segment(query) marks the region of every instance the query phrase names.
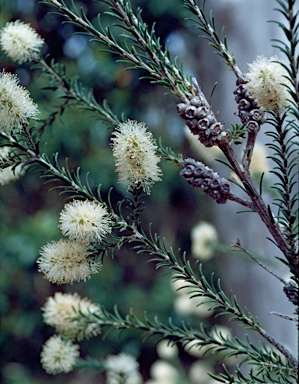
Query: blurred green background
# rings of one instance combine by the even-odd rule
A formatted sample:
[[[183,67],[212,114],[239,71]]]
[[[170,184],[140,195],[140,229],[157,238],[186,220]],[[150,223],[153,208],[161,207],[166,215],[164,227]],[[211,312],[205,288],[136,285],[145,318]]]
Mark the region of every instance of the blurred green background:
[[[57,291],[68,292],[77,292],[110,309],[117,303],[121,313],[127,313],[131,307],[140,316],[146,310],[149,317],[156,315],[162,320],[167,320],[170,315],[176,321],[186,320],[195,326],[198,319],[182,315],[175,311],[173,303],[175,294],[170,283],[170,277],[167,270],[155,270],[155,263],[148,263],[148,256],[121,251],[116,254],[114,259],[106,257],[102,271],[86,283],[69,286],[52,286],[37,270],[36,260],[40,249],[45,243],[61,238],[57,226],[59,213],[64,204],[65,196],[60,196],[57,191],[49,191],[49,185],[45,185],[39,174],[28,172],[23,178],[0,188],[0,302],[1,324],[0,344],[1,354],[1,382],[5,384],[48,383],[101,383],[102,376],[93,371],[73,372],[68,375],[49,376],[41,368],[39,357],[42,345],[54,331],[43,323],[40,309],[48,297]],[[107,99],[114,112],[146,123],[156,139],[161,137],[166,145],[187,156],[192,154],[184,135],[184,127],[175,110],[177,99],[166,90],[146,80],[138,80],[142,73],[132,70],[124,71],[124,64],[116,61],[116,57],[99,49],[99,45],[89,42],[86,36],[73,34],[74,26],[62,23],[62,17],[50,13],[51,9],[35,0],[5,0],[0,2],[0,28],[10,21],[20,19],[31,24],[46,41],[44,53],[65,64],[69,76],[78,76],[87,89],[93,86],[96,99],[100,102]],[[101,184],[103,196],[107,195],[108,189],[114,185],[113,200],[121,199],[126,192],[118,183],[109,141],[112,128],[87,112],[70,107],[63,115],[63,121],[58,119],[50,130],[44,133],[43,144],[48,155],[59,150],[61,158],[68,157],[70,168],[74,169],[80,165],[83,175],[89,171],[91,184]],[[163,180],[155,185],[150,196],[146,198],[146,208],[142,215],[145,228],[151,221],[153,230],[166,238],[167,244],[190,252],[190,229],[200,220],[211,221],[210,201],[201,193],[196,193],[179,177],[178,168],[162,160]],[[144,20],[150,25],[156,20],[156,31],[164,44],[168,39],[173,55],[182,52],[187,53],[186,70],[200,70],[195,51],[189,50],[188,45],[198,33],[191,29],[183,22],[186,11],[176,0],[144,0],[132,2],[142,7]],[[141,366],[141,371],[145,379],[149,378],[151,364],[158,358],[153,340],[141,341],[139,332],[126,332],[120,337],[117,331],[104,339],[100,337],[81,343],[81,356],[100,358],[123,351],[135,355]],[[33,99],[39,106],[42,118],[62,102],[56,94],[40,89],[48,82],[35,70],[30,70],[29,64],[18,68],[0,52],[1,67],[20,76],[21,84],[28,88]],[[90,18],[95,20],[98,12],[106,8],[104,2],[89,0],[78,2],[87,12]],[[197,359],[180,348],[180,358],[186,370]],[[210,260],[205,267],[207,274],[218,266]],[[216,322],[210,316],[205,321]],[[187,33],[191,38],[183,40]]]

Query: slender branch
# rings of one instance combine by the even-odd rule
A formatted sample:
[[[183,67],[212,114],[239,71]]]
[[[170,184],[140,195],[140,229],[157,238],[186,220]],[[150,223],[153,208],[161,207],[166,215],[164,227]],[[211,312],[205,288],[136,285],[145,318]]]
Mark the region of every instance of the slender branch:
[[[57,0],[44,0],[43,3],[54,6],[60,12],[65,15],[68,19],[76,23],[86,31],[92,36],[99,40],[106,45],[117,52],[123,57],[137,66],[143,67],[146,71],[150,72],[153,76],[160,80],[160,76],[152,72],[151,68],[144,63],[139,60],[132,54],[131,54],[121,47],[115,43],[112,39],[100,32],[92,26],[92,24],[84,20],[69,9]]]
[[[298,318],[295,318],[295,317],[284,314],[279,313],[279,312],[272,311],[270,312],[269,313],[269,314],[277,316],[283,318],[287,320],[293,321],[298,323],[299,322]]]
[[[137,65],[140,65],[140,61],[139,61],[132,55],[131,55],[125,50],[119,46],[115,46],[115,41],[103,34],[93,27],[91,23],[84,20],[80,17],[74,13],[68,8],[57,0],[45,0],[44,3],[52,4],[56,8],[70,20],[74,22],[80,26],[85,30],[91,35],[104,43],[108,46],[114,49],[119,51],[120,54]],[[144,68],[148,70],[150,68]]]
[[[245,253],[254,261],[261,267],[269,273],[275,277],[279,280],[285,285],[287,284],[285,280],[280,277],[261,262],[253,255],[243,247],[240,243],[240,239],[235,239],[237,240],[233,243],[233,247],[234,247],[240,250]]]
[[[256,140],[256,139],[258,132],[256,131],[252,132],[248,132],[247,140],[246,145],[244,151],[243,157],[241,162],[244,168],[245,169],[249,170],[252,158],[254,147]]]
[[[105,326],[112,327],[116,329],[130,329],[141,330],[145,332],[149,335],[155,335],[174,341],[175,343],[180,342],[186,347],[188,347],[188,343],[196,341],[196,346],[201,347],[208,346],[210,350],[217,353],[227,350],[231,351],[231,355],[239,356],[246,355],[245,361],[254,361],[254,363],[261,363],[259,359],[264,360],[264,364],[270,364],[276,368],[280,367],[278,361],[273,361],[273,357],[271,357],[263,351],[251,350],[251,345],[243,343],[236,339],[229,339],[224,337],[220,334],[216,339],[211,332],[206,331],[202,325],[199,330],[194,330],[185,326],[181,328],[172,324],[171,319],[169,325],[164,325],[157,320],[151,321],[146,318],[145,322],[136,317],[132,312],[124,318],[119,316],[118,311],[116,316],[104,310],[103,312],[104,318],[99,319],[95,318],[94,321],[99,323],[100,326]],[[294,375],[296,374],[295,370],[285,366],[286,371],[291,371],[288,373]]]
[[[156,336],[162,339],[167,339],[171,342],[176,343],[180,343],[186,348],[199,347],[197,348],[207,347],[207,350],[216,353],[226,352],[231,356],[241,356],[242,362],[246,361],[261,367],[267,366],[274,370],[284,371],[287,374],[296,377],[296,367],[291,366],[290,361],[286,361],[282,360],[280,354],[276,354],[268,351],[266,347],[258,349],[251,344],[247,338],[245,342],[241,342],[238,338],[229,338],[222,335],[221,332],[217,332],[217,327],[213,330],[207,330],[201,322],[197,330],[183,324],[180,327],[173,324],[171,318],[168,324],[161,323],[156,316],[153,321],[148,319],[146,315],[144,321],[136,317],[132,310],[125,317],[121,316],[117,308],[115,307],[114,313],[108,312],[105,308],[101,307],[101,314],[84,314],[79,312],[76,316],[71,319],[77,321],[79,334],[84,334],[84,330],[92,324],[96,328],[108,327],[119,330],[126,330],[131,329],[144,331],[145,337]]]
[[[182,75],[180,71],[173,65],[167,56],[167,54],[161,50],[161,46],[159,44],[157,47],[158,42],[153,41],[153,37],[147,31],[146,25],[142,21],[141,19],[135,16],[129,2],[122,0],[116,1],[114,0],[110,0],[111,3],[116,10],[118,10],[123,19],[124,22],[134,37],[135,35],[139,45],[149,56],[149,57],[161,71],[165,77],[169,79],[173,90],[176,90],[178,81],[179,81],[185,85],[184,89],[189,88],[189,90],[192,86]],[[185,93],[180,91],[180,97],[183,98],[185,97]],[[166,68],[171,67],[173,74]],[[143,33],[139,32],[143,30]]]
[[[232,305],[226,301],[219,295],[215,294],[212,290],[207,288],[203,283],[203,279],[199,280],[195,278],[193,274],[190,274],[185,266],[182,266],[160,250],[156,246],[151,246],[156,256],[158,253],[164,261],[171,269],[175,269],[184,279],[193,285],[197,286],[198,288],[208,294],[215,301],[222,307],[227,311],[233,313],[236,318],[247,325],[252,329],[256,330],[259,334],[271,344],[277,348],[285,357],[289,359],[292,365],[296,367],[298,366],[298,362],[292,355],[283,345],[279,343],[259,325],[256,324],[252,319],[252,315],[247,316],[242,313],[237,307]],[[142,235],[137,232],[133,235],[137,238],[135,239],[140,239]]]
[[[235,195],[231,193],[230,193],[226,196],[228,200],[236,202],[236,203],[241,205],[252,210],[253,208],[253,203],[250,201],[242,199],[242,198]]]
[[[225,43],[221,42],[215,29],[208,23],[202,10],[198,5],[196,0],[182,0],[187,4],[189,8],[197,17],[202,27],[201,29],[206,32],[212,41],[215,46],[219,51],[223,57],[225,61],[229,66],[235,74],[238,80],[242,83],[244,82],[244,76],[242,72],[236,64],[235,59],[230,53],[227,48]]]
[[[90,98],[92,97],[87,97],[73,87],[72,81],[65,77],[62,77],[60,73],[56,70],[54,65],[50,66],[44,59],[41,59],[39,63],[44,71],[54,78],[58,84],[57,88],[64,92],[69,99],[74,100],[79,103],[83,103],[83,105],[90,110],[99,113],[102,117],[102,118],[106,120],[114,126],[116,126],[121,122],[110,110],[109,112],[97,103]]]
[[[83,18],[73,12],[63,3],[56,0],[44,0],[43,4],[51,5],[64,15],[68,19],[86,31],[90,35],[107,46],[112,50],[128,61],[134,64],[136,68],[141,68],[150,74],[149,75],[159,82],[165,85],[165,79],[168,79],[168,86],[172,89],[174,93],[180,96],[180,98],[186,98],[186,94],[191,97],[193,95],[192,86],[180,73],[176,67],[171,63],[167,57],[166,53],[162,53],[160,46],[160,59],[164,58],[164,63],[171,67],[175,74],[179,74],[181,80],[180,84],[184,85],[182,90],[177,78],[173,77],[171,73],[165,69],[161,61],[157,60],[157,55],[150,51],[148,47],[151,40],[147,41],[143,38],[140,42],[141,46],[145,48],[147,53],[151,52],[148,63],[143,60],[141,55],[138,55],[135,50],[131,52],[121,47],[114,39],[109,30],[107,30],[105,34],[96,29],[86,17]],[[138,30],[136,23],[132,23],[128,16],[124,12],[125,23],[130,23],[132,26],[132,32],[134,33]],[[117,7],[117,8],[123,12],[124,8],[119,3],[113,2]],[[138,20],[134,14],[131,19]],[[151,65],[153,59],[155,65]],[[139,37],[143,35],[138,34]],[[156,53],[158,50],[157,46]]]
[[[241,181],[245,189],[253,204],[254,211],[257,212],[276,242],[277,245],[289,261],[292,262],[292,258],[290,255],[290,251],[286,240],[280,231],[272,216],[270,216],[269,212],[262,198],[257,191],[255,186],[250,176],[249,171],[244,168],[237,158],[235,153],[232,148],[228,142],[223,142],[218,145],[230,163]]]

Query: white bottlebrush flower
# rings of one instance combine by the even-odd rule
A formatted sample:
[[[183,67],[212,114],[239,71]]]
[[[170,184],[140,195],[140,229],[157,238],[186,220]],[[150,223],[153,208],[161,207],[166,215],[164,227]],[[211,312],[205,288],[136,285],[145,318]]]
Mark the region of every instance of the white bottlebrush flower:
[[[81,325],[84,324],[84,317],[88,318],[90,314],[95,314],[100,315],[101,313],[100,308],[86,298],[82,298],[77,294],[65,294],[57,291],[53,297],[49,297],[42,309],[44,322],[49,325],[55,328],[56,332],[76,336],[76,328],[80,328]],[[94,323],[88,323],[84,329],[84,337],[87,338],[101,333],[100,327]]]
[[[61,211],[59,219],[59,227],[63,235],[68,236],[70,239],[82,241],[87,244],[96,241],[100,242],[106,234],[111,232],[112,226],[112,222],[109,213],[104,205],[93,201],[89,201],[73,200],[73,201],[65,205],[63,210]]]
[[[15,167],[9,166],[4,168],[0,168],[0,185],[4,185],[7,184],[12,181],[16,180],[21,176],[24,174],[24,169],[22,169],[22,165],[20,164]],[[0,165],[6,162],[8,158],[10,150],[9,147],[1,147],[0,150]]]
[[[61,284],[73,283],[75,281],[85,280],[90,277],[91,274],[98,272],[100,268],[100,264],[90,260],[89,257],[89,252],[86,245],[77,241],[70,241],[61,239],[57,242],[52,242],[45,245],[40,252],[40,256],[37,261],[39,267],[39,271],[45,274],[45,278],[52,282],[52,283]]]
[[[143,381],[141,376],[139,372],[139,365],[135,358],[129,354],[123,353],[119,353],[121,354],[108,356],[105,361],[105,364],[107,372],[107,384],[119,384],[120,382],[126,384],[141,384]]]
[[[29,118],[33,118],[37,115],[38,111],[37,105],[33,103],[32,99],[31,99],[27,90],[19,85],[19,79],[14,75],[2,71],[0,74],[0,129],[2,129],[9,135],[14,128],[20,128],[20,124],[27,123]]]
[[[50,374],[67,373],[71,371],[76,361],[79,356],[79,346],[68,341],[62,339],[61,335],[55,335],[50,337],[44,345],[41,354],[41,361],[42,365],[46,372]]]
[[[12,22],[8,22],[5,26],[0,32],[0,44],[2,49],[8,57],[19,64],[37,59],[40,51],[44,43],[44,39],[40,37],[38,33],[32,28],[30,24],[25,23],[19,20]]]
[[[145,192],[149,193],[151,185],[160,180],[161,171],[157,164],[160,162],[160,157],[156,155],[157,147],[151,133],[147,132],[145,124],[129,120],[118,126],[112,137],[112,144],[113,154],[116,160],[116,166],[119,177],[119,181],[129,187],[141,186]]]
[[[249,73],[246,73],[246,78],[248,81],[245,85],[252,97],[256,99],[260,106],[270,111],[274,110],[280,113],[284,110],[289,103],[290,94],[287,90],[286,86],[291,87],[291,82],[285,77],[289,75],[276,56],[274,56],[269,59],[263,56],[258,56],[256,60],[253,63],[249,64]]]
[[[204,261],[208,260],[213,256],[215,247],[218,241],[218,237],[217,232],[214,226],[205,222],[201,222],[193,228],[191,232],[191,238],[192,242],[191,251],[193,256],[198,259]]]

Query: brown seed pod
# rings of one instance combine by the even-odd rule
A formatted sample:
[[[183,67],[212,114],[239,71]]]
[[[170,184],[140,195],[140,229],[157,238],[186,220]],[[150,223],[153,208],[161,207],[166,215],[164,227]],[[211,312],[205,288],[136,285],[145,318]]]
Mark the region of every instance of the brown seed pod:
[[[229,183],[225,178],[220,178],[218,174],[208,167],[203,164],[192,159],[186,159],[183,167],[180,173],[186,180],[194,189],[200,189],[204,191],[207,195],[216,200],[217,203],[224,204],[227,200],[228,195],[230,192],[230,188]]]

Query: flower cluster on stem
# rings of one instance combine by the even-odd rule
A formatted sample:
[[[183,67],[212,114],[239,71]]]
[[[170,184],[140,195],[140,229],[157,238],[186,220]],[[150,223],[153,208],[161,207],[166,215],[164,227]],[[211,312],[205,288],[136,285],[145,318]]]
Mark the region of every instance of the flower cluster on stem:
[[[0,32],[0,45],[2,49],[9,58],[18,63],[21,64],[25,62],[32,61],[38,58],[42,47],[44,44],[44,39],[32,28],[30,24],[25,23],[19,20],[12,22],[8,22],[5,26]]]
[[[22,124],[27,124],[28,119],[36,117],[38,111],[38,107],[31,99],[28,91],[24,87],[20,86],[18,76],[2,71],[0,74],[0,100],[1,104],[0,113],[0,126],[3,131],[10,134],[15,129],[20,129]]]
[[[100,242],[112,229],[112,222],[109,213],[104,205],[94,201],[73,200],[72,202],[66,204],[60,214],[59,219],[59,227],[63,235],[67,236],[69,239],[74,240],[81,241],[87,244],[94,242]]]
[[[289,101],[290,97],[287,87],[291,88],[291,84],[288,78],[288,73],[284,67],[282,62],[275,56],[270,57],[269,59],[263,56],[258,56],[256,60],[253,63],[249,64],[249,71],[246,75],[247,82],[245,86],[253,97],[256,99],[259,105],[269,111],[276,111],[280,114],[290,103]]]
[[[46,372],[50,374],[67,373],[71,371],[76,361],[79,356],[79,346],[76,344],[72,344],[72,342],[68,340],[64,340],[60,335],[54,335],[50,337],[44,345],[41,354],[41,361],[42,365]]]
[[[101,312],[99,307],[86,298],[82,298],[76,293],[72,294],[56,292],[53,297],[48,298],[42,309],[44,323],[54,327],[56,332],[77,338],[76,328],[77,330],[85,317],[91,314],[101,315]],[[87,338],[97,335],[101,332],[100,327],[96,327],[92,324],[89,324],[84,331],[84,337]]]
[[[156,182],[160,180],[161,172],[160,168],[157,166],[161,159],[156,155],[157,147],[151,133],[147,131],[144,123],[140,123],[129,120],[120,124],[115,131],[112,138],[112,148],[113,154],[116,160],[116,166],[119,177],[119,181],[129,187],[135,188],[141,186],[146,193],[149,193],[152,185]]]
[[[59,241],[46,244],[41,250],[37,263],[39,267],[39,271],[43,273],[50,282],[58,284],[70,284],[74,282],[83,280],[84,281],[89,278],[91,274],[96,273],[100,270],[100,264],[93,261],[89,258],[90,253],[87,246],[82,242],[71,240],[60,239]]]

